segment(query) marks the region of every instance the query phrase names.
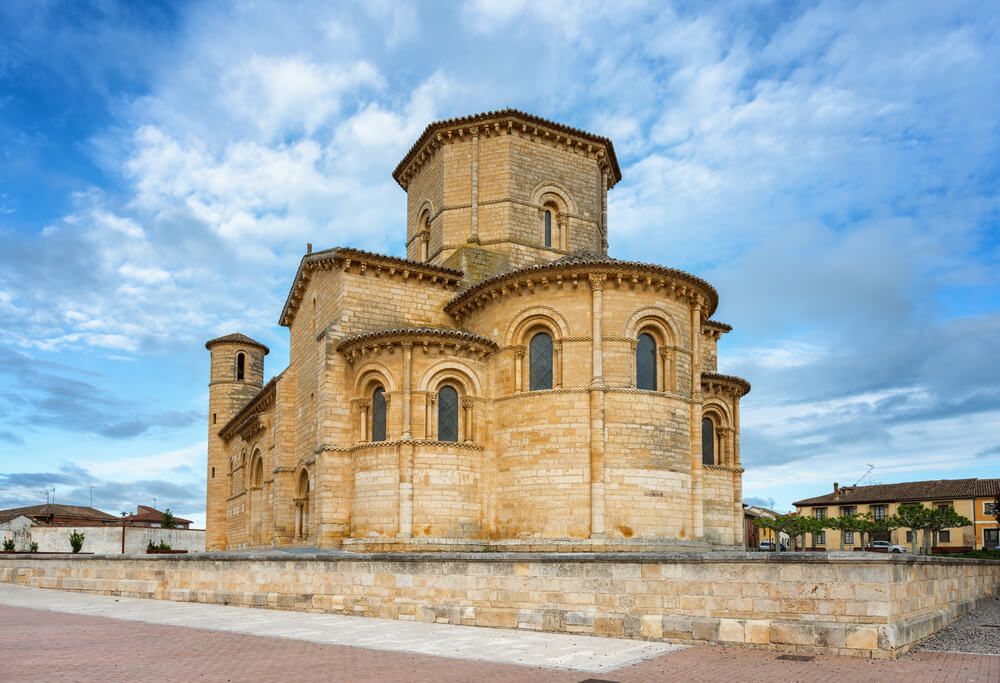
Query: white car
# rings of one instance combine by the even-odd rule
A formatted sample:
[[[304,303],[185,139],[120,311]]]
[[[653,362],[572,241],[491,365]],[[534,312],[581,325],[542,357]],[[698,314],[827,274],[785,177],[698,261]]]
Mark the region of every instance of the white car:
[[[892,544],[888,541],[873,541],[868,545],[868,549],[873,550],[884,550],[890,553],[901,553],[906,552],[906,548],[900,545]]]

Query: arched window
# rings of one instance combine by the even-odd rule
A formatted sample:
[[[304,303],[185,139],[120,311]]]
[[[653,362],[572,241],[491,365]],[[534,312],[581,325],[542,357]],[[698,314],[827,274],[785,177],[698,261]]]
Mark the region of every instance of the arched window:
[[[441,387],[438,393],[438,441],[458,442],[458,410],[459,406],[458,393],[453,387],[446,385]]]
[[[702,459],[704,465],[715,465],[715,430],[713,421],[708,417],[702,419]]]
[[[241,352],[237,354],[236,365],[236,381],[244,381],[245,377],[245,373],[246,357],[244,353]]]
[[[656,358],[657,350],[655,341],[650,334],[644,333],[639,335],[636,351],[636,388],[643,390],[657,391],[656,369]]]
[[[386,422],[387,406],[385,398],[385,391],[383,387],[379,386],[374,391],[372,397],[371,438],[373,442],[386,440]]]
[[[553,344],[551,336],[544,332],[539,332],[533,336],[529,344],[529,390],[547,390],[553,388]]]
[[[552,243],[552,213],[549,209],[544,212],[544,243],[546,247],[551,247]]]

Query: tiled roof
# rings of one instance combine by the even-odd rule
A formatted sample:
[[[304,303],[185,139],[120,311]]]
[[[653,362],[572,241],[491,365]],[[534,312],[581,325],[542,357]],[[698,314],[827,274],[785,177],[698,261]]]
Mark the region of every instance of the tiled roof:
[[[461,271],[422,262],[346,247],[335,247],[328,249],[307,253],[301,259],[279,319],[279,325],[290,326],[299,302],[296,294],[306,274],[315,264],[324,262],[348,260],[379,266],[385,266],[399,270],[426,274],[457,285],[463,276]]]
[[[396,328],[371,331],[347,337],[340,341],[336,347],[338,351],[356,342],[379,339],[385,337],[399,335],[428,336],[450,338],[470,341],[484,345],[495,350],[498,346],[496,342],[486,337],[465,331],[426,327],[414,327],[412,328]]]
[[[206,342],[205,347],[210,350],[213,345],[220,343],[232,343],[255,346],[262,349],[266,355],[269,351],[268,347],[241,333],[232,333],[230,334],[215,338]]]
[[[995,497],[1000,491],[1000,479],[978,479],[975,488],[975,497]]]
[[[832,491],[824,495],[795,502],[794,506],[811,506],[824,504],[841,505],[856,503],[881,503],[962,498],[970,498],[981,494],[977,493],[981,485],[986,490],[995,490],[999,479],[983,480],[972,478],[969,479],[933,480],[841,488],[837,498]],[[988,482],[994,482],[991,486]]]
[[[4,522],[22,515],[30,517],[47,517],[51,516],[97,522],[118,521],[119,518],[88,506],[75,506],[56,504],[44,504],[40,505],[22,507],[4,510],[0,510],[0,522]]]
[[[718,373],[702,372],[702,383],[711,382],[715,382],[724,383],[737,386],[742,390],[742,395],[746,395],[751,389],[751,384],[746,379],[736,376],[726,375]]]
[[[553,261],[502,273],[473,284],[455,296],[445,307],[446,311],[452,311],[474,293],[505,279],[543,271],[575,266],[605,266],[614,268],[652,270],[658,273],[690,282],[705,289],[708,295],[710,315],[718,305],[718,293],[713,286],[701,278],[680,270],[650,263],[622,260],[594,253],[584,250],[579,250]]]
[[[129,515],[124,519],[128,522],[153,522],[157,523],[162,521],[163,516],[163,512],[152,507],[139,505],[137,508],[137,513]],[[192,524],[191,520],[186,519],[174,516],[175,523],[180,524]]]
[[[605,146],[612,171],[612,185],[621,180],[622,176],[613,145],[610,139],[511,108],[485,112],[430,123],[393,171],[393,178],[400,182],[400,175],[409,162],[419,151],[430,137],[438,130],[455,126],[476,124],[482,121],[504,118],[512,118],[546,127],[591,141]]]

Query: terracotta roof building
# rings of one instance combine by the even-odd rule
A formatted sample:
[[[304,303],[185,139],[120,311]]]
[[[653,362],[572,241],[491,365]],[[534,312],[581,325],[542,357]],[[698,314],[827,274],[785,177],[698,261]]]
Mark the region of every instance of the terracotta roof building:
[[[965,478],[930,480],[861,486],[841,487],[835,482],[830,493],[794,502],[800,514],[818,517],[835,517],[853,513],[870,513],[876,519],[892,516],[901,504],[918,503],[930,508],[953,507],[957,513],[971,520],[973,524],[965,527],[943,531],[934,540],[934,546],[944,549],[995,547],[999,544],[996,520],[992,516],[992,504],[1000,485],[1000,479]],[[837,550],[840,545],[840,531],[827,530],[815,539],[817,545]],[[882,538],[909,547],[912,541],[911,530],[898,529]],[[860,543],[860,534],[845,531],[844,546],[852,547]]]
[[[146,527],[161,527],[164,512],[149,506],[139,505],[136,513],[125,517],[125,521],[131,526]],[[175,528],[182,529],[188,529],[193,522],[191,520],[185,519],[175,516],[174,519]]]
[[[120,523],[121,518],[87,506],[76,506],[57,504],[44,504],[39,505],[0,510],[0,523],[6,522],[20,516],[29,517],[36,525],[63,526],[100,525]]]

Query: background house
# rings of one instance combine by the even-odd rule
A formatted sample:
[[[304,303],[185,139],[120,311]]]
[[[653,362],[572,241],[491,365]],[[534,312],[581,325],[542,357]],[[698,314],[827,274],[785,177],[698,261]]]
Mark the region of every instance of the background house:
[[[127,524],[134,527],[161,527],[164,512],[159,510],[154,507],[139,505],[136,513],[125,517]],[[183,529],[189,529],[193,521],[175,516],[174,517],[174,528]]]
[[[990,514],[987,520],[986,513],[1000,483],[1000,479],[972,479],[936,480],[865,486],[840,487],[835,482],[831,493],[793,503],[800,514],[820,518],[869,513],[877,520],[893,516],[901,504],[921,504],[929,508],[953,507],[958,514],[974,521],[970,526],[940,531],[931,545],[950,547],[966,546],[980,548],[984,547],[984,534],[989,528],[996,532],[996,522]],[[873,540],[886,540],[909,547],[911,543],[911,530],[901,528],[888,533],[874,535]],[[815,538],[815,545],[833,549],[840,548],[840,531],[829,528]],[[860,533],[845,532],[844,548],[860,547],[862,541]],[[922,532],[918,531],[917,546],[923,543]],[[996,533],[988,535],[992,543],[996,545]]]

